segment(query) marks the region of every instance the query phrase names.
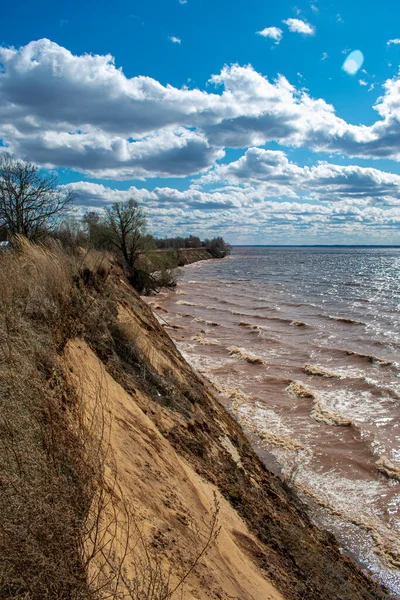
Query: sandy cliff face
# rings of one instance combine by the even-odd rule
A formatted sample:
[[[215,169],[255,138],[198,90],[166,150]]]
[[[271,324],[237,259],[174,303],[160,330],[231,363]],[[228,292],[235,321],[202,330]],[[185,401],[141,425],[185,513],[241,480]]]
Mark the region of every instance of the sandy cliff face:
[[[127,500],[132,507],[147,543],[160,554],[171,568],[173,582],[190,569],[201,551],[210,532],[215,499],[220,506],[218,521],[221,532],[207,554],[201,557],[185,581],[183,598],[239,598],[243,600],[313,599],[336,600],[378,599],[389,597],[362,573],[351,560],[341,555],[331,536],[315,528],[310,522],[301,504],[282,483],[263,466],[252,450],[238,425],[219,403],[209,387],[184,360],[150,309],[129,287],[118,273],[114,271],[109,282],[112,298],[114,319],[104,340],[76,339],[68,343],[64,353],[64,362],[71,381],[91,406],[94,396],[100,396],[111,422],[110,443],[119,483],[117,501]],[[144,555],[138,543],[126,563],[127,574],[135,572],[135,554]]]
[[[185,597],[199,599],[240,597],[238,598],[281,600],[283,597],[263,574],[244,549],[237,544],[237,536],[241,536],[253,545],[257,545],[257,540],[251,533],[243,520],[215,486],[199,475],[185,458],[179,456],[174,447],[139,406],[151,403],[151,399],[139,390],[134,395],[128,393],[105,370],[104,366],[84,341],[75,340],[68,345],[65,356],[66,362],[85,394],[91,398],[100,381],[112,414],[111,442],[119,476],[120,492],[134,504],[138,520],[145,529],[149,543],[159,545],[159,549],[173,566],[177,567],[185,564],[189,568],[208,533],[215,492],[221,506],[219,517],[221,530],[217,539],[206,556],[202,559],[184,587]],[[167,428],[171,426],[171,420],[160,413],[159,417]],[[129,573],[134,557],[129,557],[125,566]]]
[[[182,249],[178,250],[179,257],[179,261],[181,265],[186,265],[194,263],[199,261],[213,259],[213,257],[207,249],[203,248],[188,248],[186,249]]]

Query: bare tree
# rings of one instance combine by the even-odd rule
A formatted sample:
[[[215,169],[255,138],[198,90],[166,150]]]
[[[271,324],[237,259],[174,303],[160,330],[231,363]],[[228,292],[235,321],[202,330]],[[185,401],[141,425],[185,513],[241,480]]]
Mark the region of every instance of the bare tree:
[[[44,230],[53,228],[60,216],[66,212],[73,200],[73,193],[61,190],[56,175],[42,172],[32,163],[12,158],[8,153],[0,155],[0,227],[5,227],[10,235],[20,234],[30,239],[38,238]]]
[[[106,209],[104,220],[106,226],[107,236],[112,245],[120,251],[129,267],[133,268],[145,244],[145,234],[146,218],[144,212],[132,198],[125,202],[115,202],[110,208]]]

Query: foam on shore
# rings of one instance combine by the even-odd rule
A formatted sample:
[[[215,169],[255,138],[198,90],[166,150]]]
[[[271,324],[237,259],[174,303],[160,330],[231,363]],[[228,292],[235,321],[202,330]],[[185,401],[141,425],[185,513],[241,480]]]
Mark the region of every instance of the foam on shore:
[[[389,478],[394,479],[400,482],[400,466],[395,465],[386,457],[382,455],[376,463],[377,470],[385,475]]]
[[[326,424],[331,425],[346,427],[350,427],[352,425],[352,421],[343,417],[339,414],[331,410],[324,404],[320,401],[317,401],[313,406],[311,413],[312,418],[313,418],[317,421],[322,422]]]
[[[307,364],[302,369],[304,373],[311,376],[315,376],[327,378],[340,378],[340,376],[336,373],[331,372],[321,367],[315,365]]]
[[[256,356],[241,348],[231,347],[229,348],[228,348],[230,356],[236,357],[244,360],[250,364],[264,364],[264,362],[262,358]]]

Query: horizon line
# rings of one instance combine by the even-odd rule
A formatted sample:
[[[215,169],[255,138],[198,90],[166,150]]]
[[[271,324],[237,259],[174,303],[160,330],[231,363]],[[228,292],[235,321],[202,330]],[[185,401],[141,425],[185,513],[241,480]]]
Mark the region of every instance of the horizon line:
[[[400,244],[394,244],[390,245],[378,244],[373,245],[369,244],[303,244],[231,244],[232,248],[239,247],[257,247],[292,248],[300,248],[298,247],[307,248],[400,248]]]

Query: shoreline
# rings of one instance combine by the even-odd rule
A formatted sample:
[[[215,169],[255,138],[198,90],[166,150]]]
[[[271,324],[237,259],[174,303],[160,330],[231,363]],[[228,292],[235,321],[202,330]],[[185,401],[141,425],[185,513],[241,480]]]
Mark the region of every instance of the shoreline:
[[[244,434],[251,445],[254,451],[262,461],[264,465],[278,477],[284,486],[288,485],[288,481],[283,472],[283,467],[272,453],[265,449],[259,446],[249,433],[246,433],[244,428]],[[219,389],[218,384],[207,376],[200,372],[199,375],[203,378],[211,385],[218,400],[227,412],[232,415],[241,427],[243,427],[233,409],[231,400]],[[369,565],[354,551],[349,546],[345,552],[368,577],[373,577],[379,586],[376,573],[372,572]],[[320,516],[318,517],[314,509],[314,515],[312,515],[312,519],[316,526],[322,531],[327,532],[331,529]],[[305,495],[299,493],[294,485],[292,489],[299,501],[304,503]],[[346,537],[337,535],[338,531],[335,536],[338,547],[345,543]],[[311,498],[306,501],[307,507],[311,507],[313,503],[320,509],[316,500]],[[195,366],[188,355],[184,353],[185,360],[198,372]],[[265,454],[269,454],[270,460],[266,460]],[[225,403],[221,397],[221,393],[225,397],[226,401]],[[179,290],[179,281],[177,290]],[[170,294],[174,295],[175,291]],[[303,497],[303,501],[299,499]]]

